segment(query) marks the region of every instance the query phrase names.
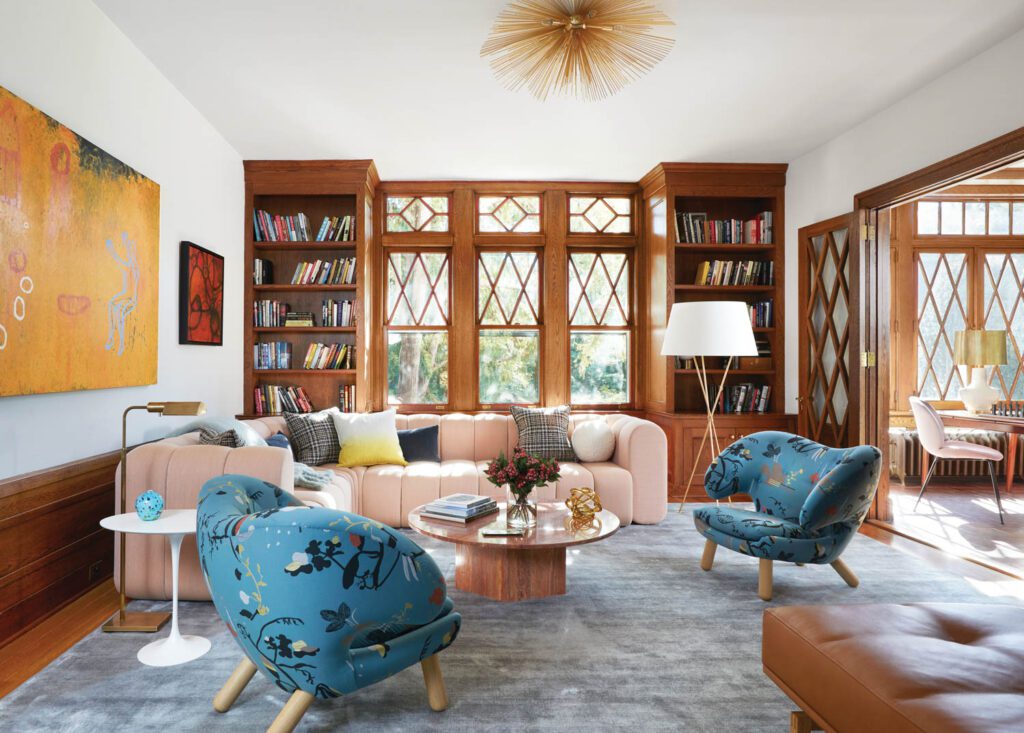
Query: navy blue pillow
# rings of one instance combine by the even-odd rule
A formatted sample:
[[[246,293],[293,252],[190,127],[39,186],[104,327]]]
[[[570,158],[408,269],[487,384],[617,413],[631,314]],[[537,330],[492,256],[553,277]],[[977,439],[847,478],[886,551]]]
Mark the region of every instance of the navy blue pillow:
[[[404,457],[407,462],[419,461],[440,462],[439,449],[439,427],[435,425],[427,427],[397,431],[400,445]]]
[[[287,436],[283,432],[279,431],[274,435],[266,439],[266,441],[268,446],[283,448],[289,450],[291,449],[291,445]]]

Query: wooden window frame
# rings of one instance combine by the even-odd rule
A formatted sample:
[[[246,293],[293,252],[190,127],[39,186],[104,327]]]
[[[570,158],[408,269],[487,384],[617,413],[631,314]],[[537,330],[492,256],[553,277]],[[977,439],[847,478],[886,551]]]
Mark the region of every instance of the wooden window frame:
[[[635,239],[637,228],[636,224],[637,214],[637,196],[626,193],[593,192],[571,191],[566,194],[565,224],[567,237],[571,239],[582,237],[590,237],[605,240],[614,238]],[[571,229],[573,217],[582,215],[572,214],[571,209],[573,198],[593,198],[599,200],[603,200],[607,198],[624,198],[630,201],[629,228],[628,232],[608,232],[604,231],[582,232],[573,232]]]
[[[512,192],[506,193],[487,191],[474,191],[474,234],[478,237],[491,238],[506,237],[534,237],[543,236],[545,229],[545,215],[544,196],[543,192]],[[538,211],[535,215],[538,219],[538,231],[534,232],[519,231],[515,229],[500,231],[483,231],[480,226],[482,217],[491,217],[504,226],[494,214],[482,212],[480,208],[482,197],[495,198],[502,198],[506,200],[519,198],[532,197],[538,199]],[[495,209],[500,208],[506,201],[502,201]],[[526,220],[525,216],[521,222]]]
[[[569,246],[565,254],[567,276],[565,321],[566,335],[565,360],[569,383],[567,396],[568,402],[573,409],[586,410],[622,410],[629,409],[635,404],[637,359],[636,336],[636,286],[635,251],[631,248],[616,247]],[[576,332],[601,332],[626,333],[628,337],[627,376],[627,401],[620,403],[578,403],[572,401],[571,347],[572,335]],[[571,321],[575,313],[569,294],[573,276],[571,259],[573,254],[593,254],[599,258],[606,254],[625,254],[627,271],[624,275],[628,287],[626,308],[627,312],[626,324],[622,326],[594,325],[573,325]],[[585,301],[589,303],[585,290],[585,284],[581,283],[583,290],[577,310]]]
[[[476,409],[483,411],[506,409],[513,405],[528,407],[535,407],[544,404],[545,388],[545,323],[544,310],[545,306],[544,251],[543,246],[531,246],[507,244],[488,244],[474,247],[474,313],[476,334],[475,339],[475,397]],[[538,340],[538,367],[537,388],[538,400],[534,402],[484,402],[480,400],[480,336],[482,331],[536,331]],[[483,324],[480,303],[481,288],[480,273],[481,255],[488,253],[501,253],[506,255],[518,252],[532,252],[536,258],[536,270],[538,283],[537,303],[532,303],[532,309],[537,319],[537,324]],[[510,232],[501,236],[514,236]]]
[[[452,401],[450,373],[451,367],[451,347],[453,327],[453,279],[452,275],[453,255],[451,247],[423,246],[394,246],[383,249],[382,283],[382,305],[384,309],[382,361],[384,400],[385,407],[396,409],[400,412],[443,412],[449,409]],[[449,382],[447,401],[443,403],[390,403],[388,363],[388,338],[391,330],[403,332],[443,332],[447,334],[449,358],[448,362]],[[446,326],[429,325],[394,325],[390,323],[398,304],[391,313],[387,313],[388,293],[388,281],[391,268],[391,256],[414,253],[418,258],[425,254],[443,254],[446,260],[448,309],[445,314]],[[432,293],[435,298],[437,290],[432,286]]]
[[[382,192],[382,233],[385,238],[384,244],[388,244],[388,240],[392,238],[414,238],[421,243],[425,241],[438,241],[438,237],[450,239],[454,227],[453,197],[450,192],[408,191]],[[443,198],[447,200],[447,212],[448,226],[446,231],[441,232],[421,229],[409,231],[389,231],[388,226],[388,220],[391,215],[388,211],[388,200],[392,198],[410,198],[414,199],[435,198]]]

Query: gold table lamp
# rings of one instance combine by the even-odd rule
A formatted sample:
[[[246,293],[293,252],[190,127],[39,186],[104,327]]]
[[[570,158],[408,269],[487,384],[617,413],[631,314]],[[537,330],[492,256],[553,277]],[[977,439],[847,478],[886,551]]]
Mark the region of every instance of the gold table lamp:
[[[967,329],[955,332],[954,359],[956,364],[968,367],[970,375],[970,383],[959,390],[959,398],[970,413],[981,413],[991,411],[992,405],[1000,398],[1000,392],[988,384],[985,366],[1007,365],[1007,339],[1005,330]]]
[[[119,576],[120,604],[118,612],[102,626],[103,632],[157,632],[170,618],[172,614],[165,612],[127,612],[125,588],[126,548],[125,534],[120,532],[119,541]],[[198,416],[205,413],[205,405],[201,402],[151,402],[145,405],[130,406],[124,412],[122,418],[122,441],[120,461],[120,496],[119,515],[127,512],[126,490],[127,456],[127,414],[135,409],[168,416]]]

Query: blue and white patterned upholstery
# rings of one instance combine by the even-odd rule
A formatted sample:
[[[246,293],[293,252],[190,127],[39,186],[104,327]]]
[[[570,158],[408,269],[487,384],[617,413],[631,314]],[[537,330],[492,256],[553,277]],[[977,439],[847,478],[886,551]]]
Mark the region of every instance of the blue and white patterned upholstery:
[[[748,435],[727,447],[705,474],[705,490],[710,497],[721,500],[738,493],[747,493],[753,498],[756,510],[752,511],[719,504],[700,508],[694,512],[695,527],[709,540],[740,553],[766,559],[803,563],[827,564],[837,559],[864,521],[877,487],[881,464],[881,452],[870,445],[836,449],[784,432],[766,431]]]
[[[300,689],[323,699],[351,692],[386,678],[445,649],[456,638],[462,620],[447,597],[444,576],[434,561],[414,542],[387,526],[354,514],[307,506],[272,484],[242,475],[225,475],[206,482],[199,495],[197,540],[201,566],[216,609],[247,656],[266,676],[288,693]]]

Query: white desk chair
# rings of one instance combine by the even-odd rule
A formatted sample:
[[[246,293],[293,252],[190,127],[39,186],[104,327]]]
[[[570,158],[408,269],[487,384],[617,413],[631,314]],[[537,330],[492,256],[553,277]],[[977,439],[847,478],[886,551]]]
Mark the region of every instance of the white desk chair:
[[[940,459],[971,460],[981,460],[987,463],[999,513],[1000,523],[1004,523],[1000,497],[996,476],[996,463],[1003,459],[1003,453],[993,448],[964,441],[947,440],[942,419],[932,406],[914,395],[909,400],[913,412],[922,449],[928,452],[934,459],[924,480],[915,505],[916,509],[935,471]]]

